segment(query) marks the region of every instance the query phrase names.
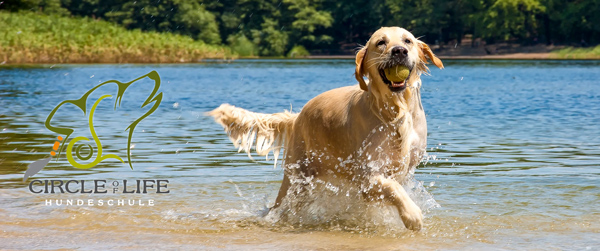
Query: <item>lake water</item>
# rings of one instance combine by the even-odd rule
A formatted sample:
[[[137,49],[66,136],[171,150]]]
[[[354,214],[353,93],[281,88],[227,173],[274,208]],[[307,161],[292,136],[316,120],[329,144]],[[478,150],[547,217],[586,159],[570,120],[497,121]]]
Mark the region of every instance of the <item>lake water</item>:
[[[298,112],[310,98],[330,89],[354,84],[352,60],[238,60],[231,62],[219,61],[185,65],[67,65],[32,68],[0,68],[0,241],[0,249],[160,249],[357,250],[481,250],[485,249],[536,250],[600,250],[600,61],[445,61],[445,70],[432,69],[431,76],[423,76],[422,97],[429,129],[427,161],[416,170],[415,177],[440,205],[425,211],[424,229],[417,233],[405,230],[397,214],[384,205],[372,205],[363,212],[349,210],[354,220],[344,221],[316,217],[321,223],[303,224],[302,219],[288,224],[272,217],[263,217],[266,207],[272,205],[282,179],[282,170],[262,157],[254,156],[255,161],[236,151],[219,125],[203,114],[225,102],[254,111],[270,113],[291,109]],[[29,180],[107,180],[108,194],[35,194],[29,191],[27,182],[22,181],[27,165],[48,156],[57,135],[44,127],[45,118],[60,101],[77,98],[99,83],[109,80],[130,81],[153,70],[160,73],[164,98],[158,110],[138,125],[133,136],[133,168],[110,159],[93,168],[84,170],[73,168],[63,155]],[[148,109],[140,107],[153,83],[143,82],[125,93],[121,107],[114,110],[114,100],[101,102],[94,117],[94,124],[106,152],[125,155],[127,138],[126,126]],[[141,179],[167,179],[169,194],[112,194],[112,182],[126,180],[132,183]],[[154,206],[87,206],[45,205],[46,200],[70,200],[96,200],[154,200]],[[56,124],[68,124],[85,136],[87,117],[72,107],[59,111]],[[103,87],[92,98],[115,93],[117,88]]]

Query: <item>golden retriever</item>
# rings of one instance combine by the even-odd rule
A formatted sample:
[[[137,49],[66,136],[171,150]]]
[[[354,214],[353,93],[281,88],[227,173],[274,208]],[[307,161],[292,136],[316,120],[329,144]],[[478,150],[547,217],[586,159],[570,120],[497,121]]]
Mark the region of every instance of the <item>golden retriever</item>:
[[[398,27],[383,27],[375,32],[364,47],[357,53],[355,75],[359,85],[337,88],[318,95],[307,103],[300,113],[285,112],[272,114],[255,113],[227,104],[222,105],[208,114],[224,127],[235,146],[249,153],[253,145],[259,155],[266,155],[273,150],[276,165],[279,151],[284,148],[283,164],[284,172],[283,181],[273,208],[279,207],[289,192],[303,192],[297,190],[291,191],[290,185],[295,182],[306,183],[317,180],[357,187],[368,201],[382,200],[396,207],[406,228],[417,231],[422,227],[422,211],[409,196],[401,184],[420,162],[425,152],[427,129],[426,118],[420,99],[421,74],[428,72],[428,60],[438,67],[443,69],[443,64],[432,52],[429,47],[406,30]],[[406,66],[410,71],[407,80],[392,83],[384,74],[384,70],[399,65]]]

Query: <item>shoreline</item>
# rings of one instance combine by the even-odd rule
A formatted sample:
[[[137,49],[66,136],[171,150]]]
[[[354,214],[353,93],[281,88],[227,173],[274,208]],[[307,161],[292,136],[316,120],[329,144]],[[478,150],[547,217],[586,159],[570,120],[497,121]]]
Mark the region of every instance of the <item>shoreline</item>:
[[[600,60],[599,58],[576,58],[578,59],[570,58],[561,58],[556,55],[552,53],[511,53],[509,54],[485,55],[436,55],[439,59],[444,60]],[[312,56],[305,57],[303,58],[312,59],[354,59],[354,55],[316,55]]]
[[[282,60],[301,60],[312,59],[317,60],[340,59],[354,59],[355,55],[312,55],[312,56],[288,58],[289,57],[249,57],[227,58],[208,58],[188,61],[158,62],[141,62],[137,61],[127,62],[49,62],[37,63],[33,62],[29,63],[18,63],[0,62],[0,69],[14,67],[36,67],[42,65],[51,65],[51,67],[65,65],[108,65],[112,64],[149,65],[154,64],[158,65],[165,64],[198,64],[215,62],[219,63],[223,62],[227,63],[239,60],[267,60],[271,59]],[[509,54],[489,55],[437,55],[442,60],[562,60],[566,61],[579,60],[591,61],[600,60],[599,58],[561,58],[551,53],[513,53]]]

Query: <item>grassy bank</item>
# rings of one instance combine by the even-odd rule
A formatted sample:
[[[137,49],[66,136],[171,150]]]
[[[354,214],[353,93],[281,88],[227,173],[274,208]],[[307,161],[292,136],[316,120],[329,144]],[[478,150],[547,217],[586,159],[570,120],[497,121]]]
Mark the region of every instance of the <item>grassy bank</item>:
[[[600,45],[595,47],[585,48],[579,48],[569,47],[558,50],[551,53],[551,58],[562,59],[600,59]]]
[[[50,16],[29,12],[12,13],[0,11],[0,56],[0,63],[11,64],[42,63],[155,63],[188,62],[206,58],[221,58],[232,57],[232,54],[228,48],[218,46],[208,45],[185,36],[176,35],[168,33],[142,32],[138,30],[129,30],[111,23],[85,18],[76,18],[56,16]]]

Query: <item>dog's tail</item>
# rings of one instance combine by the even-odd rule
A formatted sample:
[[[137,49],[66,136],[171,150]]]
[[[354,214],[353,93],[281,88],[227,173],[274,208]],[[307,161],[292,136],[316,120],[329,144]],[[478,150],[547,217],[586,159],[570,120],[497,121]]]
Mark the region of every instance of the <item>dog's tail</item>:
[[[281,148],[283,148],[285,141],[289,140],[297,114],[286,111],[281,113],[269,114],[251,112],[228,104],[222,104],[221,106],[207,113],[207,115],[212,116],[216,122],[223,126],[230,139],[240,153],[243,149],[248,155],[252,160],[250,153],[253,145],[256,151],[259,155],[265,155],[268,161],[268,152],[273,151],[275,166],[277,165],[277,161]]]

